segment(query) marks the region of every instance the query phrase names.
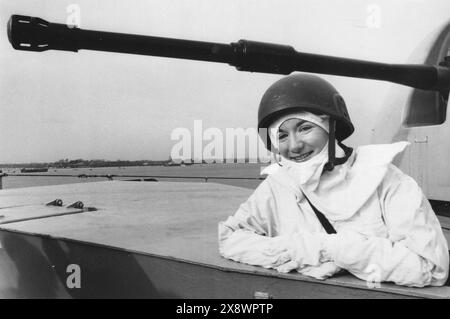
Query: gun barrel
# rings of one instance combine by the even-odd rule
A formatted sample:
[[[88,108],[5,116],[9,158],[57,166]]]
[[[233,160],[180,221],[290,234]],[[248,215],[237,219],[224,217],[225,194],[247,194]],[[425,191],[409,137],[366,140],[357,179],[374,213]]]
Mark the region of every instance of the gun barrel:
[[[282,74],[287,74],[297,71],[336,75],[388,81],[426,90],[448,91],[450,87],[450,68],[441,66],[389,64],[298,52],[292,46],[244,40],[229,44],[196,41],[158,37],[87,30],[80,29],[63,24],[51,23],[39,18],[17,15],[12,15],[8,23],[8,38],[14,48],[20,50],[33,51],[62,50],[76,52],[81,49],[125,53],[185,59],[222,63],[227,63],[242,71]]]

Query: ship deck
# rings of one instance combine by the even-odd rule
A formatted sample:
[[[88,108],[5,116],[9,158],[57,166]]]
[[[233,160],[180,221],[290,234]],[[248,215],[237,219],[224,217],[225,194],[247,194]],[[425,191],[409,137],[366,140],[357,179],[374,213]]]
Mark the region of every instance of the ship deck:
[[[99,182],[0,190],[0,237],[2,248],[0,255],[0,297],[128,297],[123,295],[133,290],[132,297],[221,298],[251,298],[258,296],[281,298],[450,298],[450,287],[409,288],[384,283],[377,287],[369,287],[367,283],[347,274],[321,281],[294,273],[282,274],[272,270],[241,264],[223,258],[218,254],[217,231],[218,222],[233,214],[241,203],[252,193],[251,189],[213,183],[105,181]],[[66,286],[67,264],[79,264],[83,275],[83,286],[75,292]],[[450,240],[449,221],[442,217],[442,223],[447,240]],[[44,205],[56,199],[62,199],[65,204],[61,207]],[[85,209],[65,207],[77,201],[83,201]],[[131,289],[133,285],[152,286]],[[121,283],[114,283],[119,275]],[[95,212],[85,207],[96,207]]]

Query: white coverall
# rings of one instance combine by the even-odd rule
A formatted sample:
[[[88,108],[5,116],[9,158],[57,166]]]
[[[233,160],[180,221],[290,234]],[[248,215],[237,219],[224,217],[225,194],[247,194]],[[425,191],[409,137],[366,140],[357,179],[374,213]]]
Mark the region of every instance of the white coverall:
[[[330,172],[320,172],[307,183],[300,186],[288,169],[282,166],[264,180],[246,202],[241,205],[235,214],[219,224],[219,251],[222,256],[239,262],[276,269],[281,272],[296,271],[322,280],[344,269],[363,280],[379,282],[386,281],[402,285],[421,287],[429,285],[442,286],[448,278],[449,258],[448,246],[440,225],[428,201],[415,181],[390,163],[408,144],[404,142],[384,145],[368,145],[357,148],[345,164],[337,166]],[[324,214],[336,230],[337,234],[327,234],[306,199],[304,195]]]

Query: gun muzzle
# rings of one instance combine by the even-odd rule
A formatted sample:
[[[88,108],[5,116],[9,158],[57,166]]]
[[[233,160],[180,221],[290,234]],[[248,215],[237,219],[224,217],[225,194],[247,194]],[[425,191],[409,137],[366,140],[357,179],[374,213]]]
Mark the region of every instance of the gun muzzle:
[[[55,50],[78,51],[76,45],[76,28],[72,28],[64,24],[50,23],[40,18],[18,15],[12,15],[8,22],[7,28],[8,38],[13,47],[18,50],[35,51],[39,52],[49,50]]]

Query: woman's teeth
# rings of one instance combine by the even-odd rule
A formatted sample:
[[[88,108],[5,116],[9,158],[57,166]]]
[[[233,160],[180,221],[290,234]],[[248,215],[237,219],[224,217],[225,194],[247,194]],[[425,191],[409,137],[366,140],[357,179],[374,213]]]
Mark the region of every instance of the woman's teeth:
[[[301,155],[295,157],[291,157],[291,160],[294,160],[299,161],[305,159],[310,155],[311,155],[312,151],[305,153]]]

